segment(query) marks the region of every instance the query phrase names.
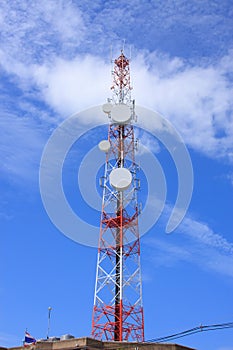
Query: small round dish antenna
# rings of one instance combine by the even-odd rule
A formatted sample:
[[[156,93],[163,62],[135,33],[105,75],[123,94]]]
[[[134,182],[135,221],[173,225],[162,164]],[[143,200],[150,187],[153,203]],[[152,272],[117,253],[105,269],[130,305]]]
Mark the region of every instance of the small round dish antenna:
[[[107,140],[102,140],[98,145],[98,146],[100,150],[101,151],[107,153],[110,149],[110,142]]]
[[[129,122],[131,118],[131,113],[130,106],[129,106],[125,104],[117,104],[112,107],[111,114],[112,120],[116,123],[121,124],[125,124]]]
[[[113,107],[114,106],[110,103],[105,103],[102,107],[103,112],[109,114],[111,111]]]
[[[130,185],[132,181],[132,175],[130,171],[128,169],[124,168],[117,168],[113,170],[112,170],[109,176],[109,180],[112,187],[117,190],[120,191],[125,191]]]

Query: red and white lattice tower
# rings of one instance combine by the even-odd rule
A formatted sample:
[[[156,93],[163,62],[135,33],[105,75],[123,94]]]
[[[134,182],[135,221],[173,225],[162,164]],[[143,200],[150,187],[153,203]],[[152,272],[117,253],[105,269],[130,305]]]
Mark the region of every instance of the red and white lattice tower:
[[[101,216],[95,291],[92,324],[92,338],[112,341],[144,341],[144,322],[142,300],[142,288],[140,262],[140,241],[138,225],[138,218],[139,212],[137,194],[139,187],[139,180],[137,176],[138,167],[135,162],[135,151],[137,143],[134,137],[134,130],[133,123],[135,119],[134,103],[131,99],[131,93],[129,61],[123,53],[114,61],[112,99],[103,105],[103,111],[109,116],[109,122],[108,140],[100,141],[99,148],[106,153],[105,171],[101,182],[103,190],[102,212]]]

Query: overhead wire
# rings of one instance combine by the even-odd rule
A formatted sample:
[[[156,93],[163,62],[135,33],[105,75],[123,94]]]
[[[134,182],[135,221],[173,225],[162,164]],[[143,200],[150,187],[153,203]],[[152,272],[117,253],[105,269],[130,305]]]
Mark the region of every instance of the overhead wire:
[[[229,322],[225,323],[208,325],[200,325],[190,329],[177,333],[162,337],[151,339],[141,343],[137,343],[137,348],[139,349],[144,346],[148,346],[151,343],[161,343],[174,340],[181,338],[201,332],[213,331],[218,330],[230,328],[233,328],[233,322]],[[108,347],[106,350],[116,350],[120,348],[120,344],[117,345]],[[127,347],[124,347],[130,349],[132,345],[135,349],[135,345],[133,341],[130,345],[130,342]]]
[[[177,339],[194,334],[201,332],[211,331],[229,328],[233,328],[233,322],[230,322],[226,323],[209,325],[201,325],[181,332],[166,336],[153,339],[147,341],[147,342],[158,343],[169,341]]]

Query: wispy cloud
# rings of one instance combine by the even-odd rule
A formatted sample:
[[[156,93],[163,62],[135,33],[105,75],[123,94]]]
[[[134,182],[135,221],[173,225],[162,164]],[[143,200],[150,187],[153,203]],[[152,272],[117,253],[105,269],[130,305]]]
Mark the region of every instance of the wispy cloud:
[[[233,81],[227,77],[232,72],[228,65],[228,58],[233,56],[231,52],[228,57],[223,59],[217,65],[197,66],[186,65],[184,61],[161,57],[153,56],[148,64],[145,56],[139,56],[133,64],[134,77],[134,89],[137,103],[147,106],[162,113],[167,118],[168,118],[181,134],[187,144],[193,148],[210,156],[222,156],[230,157],[232,153],[233,115],[233,103],[231,97],[233,93]]]
[[[84,26],[81,13],[77,7],[73,5],[71,1],[66,2],[53,0],[48,2],[44,0],[32,4],[27,1],[22,1],[14,0],[10,2],[2,2],[0,8],[1,38],[1,64],[10,71],[16,67],[15,62],[28,64],[52,60],[55,55],[69,56],[73,54],[83,39],[84,31]]]
[[[14,345],[19,343],[20,342],[19,337],[15,336],[17,335],[1,332],[0,333],[0,342],[1,346],[6,347],[11,347],[13,343]]]
[[[77,111],[103,103],[111,94],[109,88],[111,84],[110,65],[106,63],[106,44],[119,39],[121,34],[120,30],[115,32],[115,25],[122,16],[123,5],[127,7],[127,28],[134,26],[134,37],[138,30],[132,21],[142,9],[152,28],[160,28],[160,32],[155,36],[161,35],[162,26],[154,25],[154,21],[163,19],[163,23],[168,32],[176,22],[179,27],[185,18],[184,25],[190,24],[196,31],[199,26],[206,26],[209,21],[215,25],[216,30],[214,34],[217,41],[219,31],[224,30],[217,25],[219,18],[225,18],[226,14],[222,12],[216,16],[212,7],[207,15],[204,5],[199,7],[192,3],[184,5],[176,14],[178,22],[174,20],[172,3],[168,2],[164,8],[163,2],[159,1],[153,6],[145,2],[136,2],[133,7],[127,2],[104,4],[98,3],[92,4],[84,2],[77,7],[72,1],[44,1],[28,6],[28,1],[16,0],[0,4],[0,20],[2,31],[0,56],[2,68],[13,86],[23,97],[17,104],[17,109],[30,110],[26,126],[31,130],[38,129],[42,120],[53,125],[62,119]],[[187,145],[211,157],[223,157],[231,159],[233,152],[232,138],[233,140],[232,64],[233,52],[206,60],[189,60],[155,51],[151,45],[150,51],[138,43],[129,35],[128,40],[134,44],[134,54],[131,70],[133,86],[133,96],[138,104],[161,112],[178,130]],[[8,124],[8,115],[5,116],[4,128],[6,135],[12,133],[11,124],[22,124],[22,120],[17,120],[19,113],[12,112],[12,96],[7,95],[3,89],[1,93],[2,98],[8,106],[7,110],[13,119]],[[25,144],[25,137],[17,137],[17,147],[21,149],[20,140]],[[150,42],[156,33],[150,32]],[[13,154],[15,151],[15,144],[11,144]],[[225,42],[230,43],[226,35]],[[51,110],[56,117],[51,117]],[[206,35],[203,30],[201,35]],[[98,45],[92,44],[97,41]],[[104,52],[105,56],[100,55]]]
[[[181,56],[194,59],[198,61],[202,59],[206,60],[210,56],[218,57],[227,52],[227,48],[232,42],[231,30],[232,26],[232,6],[227,2],[221,3],[204,0],[200,2],[194,1],[190,1],[186,2],[169,0],[165,2],[161,0],[150,2],[146,0],[125,0],[117,1],[113,0],[106,2],[96,1],[91,3],[87,0],[81,2],[79,6],[82,12],[88,32],[87,37],[88,50],[93,53],[101,50],[107,54],[111,44],[115,45],[117,40],[124,38],[136,48],[146,49],[153,51],[159,48],[164,52],[170,52],[172,56]],[[92,42],[98,42],[97,48]],[[200,50],[202,54],[200,58]]]
[[[233,93],[233,83],[228,76],[231,72],[228,61],[232,54],[230,53],[228,57],[224,57],[218,64],[204,67],[186,65],[181,59],[171,59],[153,55],[149,57],[151,64],[147,63],[147,57],[141,53],[132,64],[132,75],[134,83],[134,90],[133,94],[137,103],[161,112],[177,128],[187,145],[211,157],[222,156],[230,159],[233,152],[232,138],[233,130],[233,103],[231,97]],[[111,84],[110,67],[99,57],[88,55],[84,56],[77,56],[74,60],[55,59],[52,66],[48,64],[29,66],[27,72],[31,72],[31,80],[27,79],[28,84],[40,91],[39,97],[58,114],[65,116],[78,110],[103,103],[107,97],[112,97],[109,88]]]
[[[138,157],[145,152],[151,152],[155,154],[160,152],[160,147],[158,142],[157,139],[148,133],[147,133],[143,130],[135,128],[135,139],[138,139],[138,143],[137,152],[136,154]]]
[[[46,133],[35,121],[33,122],[30,118],[18,117],[14,115],[5,113],[3,117],[0,120],[1,136],[0,142],[1,162],[1,168],[2,176],[5,175],[8,181],[14,179],[14,182],[20,183],[22,180],[35,181],[38,177],[37,172],[39,165],[41,153],[46,139]]]
[[[228,276],[233,277],[233,243],[230,242],[220,234],[213,231],[208,224],[198,221],[193,218],[186,216],[186,217],[173,234],[173,238],[172,242],[168,239],[169,237],[164,235],[163,237],[159,236],[149,237],[145,237],[143,240],[147,248],[148,252],[147,258],[156,266],[172,266],[179,262],[188,262],[196,265],[200,268],[209,271],[213,271]],[[167,213],[171,211],[167,208]]]
[[[216,65],[211,65],[204,67],[186,65],[181,59],[173,59],[158,57],[154,54],[150,65],[147,64],[147,56],[139,55],[132,64],[132,73],[134,84],[134,90],[133,94],[137,103],[161,112],[177,128],[187,145],[211,157],[222,156],[230,159],[233,152],[232,138],[233,132],[233,103],[231,97],[233,93],[233,83],[228,76],[231,72],[228,65],[228,60],[233,54],[229,53],[229,57],[225,57]],[[87,55],[85,57],[79,56],[72,60],[55,59],[52,65],[37,65],[29,66],[27,72],[31,72],[31,78],[26,81],[40,91],[40,96],[52,109],[64,116],[81,109],[103,103],[107,97],[112,95],[108,88],[111,84],[110,67],[99,57]],[[17,73],[20,74],[25,70],[21,70]]]
[[[226,175],[227,181],[228,179],[233,187],[233,173],[230,173]]]
[[[222,251],[223,252],[231,254],[233,258],[233,243],[230,243],[224,238],[219,234],[214,232],[206,223],[199,222],[191,218],[187,217],[183,221],[179,228],[179,232],[189,236],[193,239],[197,241],[198,243],[203,244],[212,248],[215,248]]]
[[[40,88],[44,99],[52,108],[65,116],[85,108],[103,103],[109,95],[109,89],[111,82],[110,65],[106,65],[101,58],[88,55],[84,56],[85,57],[79,56],[72,60],[68,60],[58,59],[53,62],[53,67],[46,65],[33,67],[33,76],[36,86]]]

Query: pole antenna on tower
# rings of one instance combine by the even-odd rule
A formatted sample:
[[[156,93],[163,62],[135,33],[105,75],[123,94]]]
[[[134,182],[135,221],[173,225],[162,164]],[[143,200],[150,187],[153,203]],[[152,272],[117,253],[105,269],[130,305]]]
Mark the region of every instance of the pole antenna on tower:
[[[98,339],[120,341],[144,341],[144,322],[142,300],[142,289],[140,259],[140,240],[138,224],[139,209],[137,195],[139,189],[137,175],[138,168],[135,162],[135,147],[134,128],[133,123],[135,119],[134,103],[131,98],[130,72],[129,61],[122,50],[120,56],[114,60],[112,94],[111,101],[103,105],[103,110],[108,116],[110,120],[108,134],[108,140],[100,141],[99,148],[106,153],[104,180],[102,184],[103,189],[102,210],[101,215],[95,290],[92,323],[92,337]]]

